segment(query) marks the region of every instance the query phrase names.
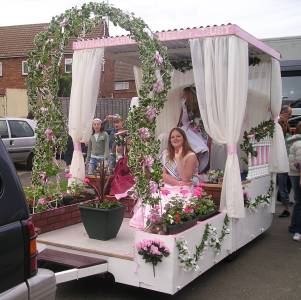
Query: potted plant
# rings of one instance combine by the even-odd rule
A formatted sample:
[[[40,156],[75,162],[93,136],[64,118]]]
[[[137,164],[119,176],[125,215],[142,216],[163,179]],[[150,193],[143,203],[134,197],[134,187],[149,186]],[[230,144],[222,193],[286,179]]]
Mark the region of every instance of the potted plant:
[[[125,208],[122,204],[117,201],[107,200],[109,199],[106,199],[93,203],[79,205],[80,213],[82,222],[89,237],[94,239],[103,240],[108,240],[116,237],[122,223]]]
[[[187,197],[183,195],[176,195],[171,197],[169,202],[165,206],[165,211],[162,215],[163,224],[163,229],[166,234],[175,234],[183,231],[193,226],[197,223],[197,219],[191,201],[191,197]]]
[[[193,197],[192,197],[191,201],[191,205],[198,220],[198,221],[202,221],[207,219],[217,214],[219,212],[218,211],[217,207],[212,198],[212,195],[207,195],[207,193],[203,190],[202,186],[198,186],[200,187],[195,188]]]

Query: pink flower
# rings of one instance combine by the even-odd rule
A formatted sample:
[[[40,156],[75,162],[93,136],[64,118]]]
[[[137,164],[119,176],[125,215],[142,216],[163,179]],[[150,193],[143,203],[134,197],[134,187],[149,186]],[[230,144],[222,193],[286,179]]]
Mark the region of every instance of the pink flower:
[[[145,114],[147,118],[150,122],[153,121],[154,117],[155,118],[157,111],[155,107],[149,106],[147,109],[146,113]]]
[[[188,213],[193,213],[193,209],[189,207],[185,207],[184,210],[184,212],[190,214]]]
[[[162,80],[158,80],[153,86],[153,92],[158,93],[162,92],[164,89],[164,84]]]
[[[162,189],[161,192],[163,196],[168,196],[170,193],[170,191],[166,189]]]
[[[68,173],[67,173],[63,176],[68,179],[71,178],[72,178],[72,174],[70,172]]]
[[[86,179],[85,177],[83,181],[85,184],[89,184],[90,183],[90,179],[86,177]]]
[[[180,193],[183,197],[185,197],[190,194],[190,191],[185,189],[182,189],[181,188]]]
[[[158,184],[156,182],[152,181],[149,182],[150,190],[152,194],[157,192],[158,190]]]
[[[55,137],[53,132],[51,128],[47,128],[45,131],[46,138],[50,141],[53,141]]]
[[[47,176],[46,172],[40,172],[39,176],[40,180],[40,181],[42,184],[46,184],[47,182]]]
[[[202,187],[198,186],[200,187],[196,187],[194,190],[194,196],[199,197],[202,195]]]
[[[156,50],[154,58],[157,64],[160,65],[163,63],[163,59],[158,50],[157,52]]]
[[[144,157],[144,164],[147,168],[151,168],[153,166],[154,160],[152,156],[148,155],[147,155],[145,156]]]
[[[38,205],[45,205],[47,201],[46,200],[45,198],[40,198],[38,201]]]
[[[150,249],[150,253],[154,255],[161,255],[161,253],[158,248],[154,245],[151,245]]]
[[[146,139],[150,137],[150,133],[148,128],[142,127],[144,128],[140,128],[139,131],[139,135],[141,139]]]
[[[65,27],[68,23],[68,22],[67,18],[64,18],[60,23],[60,27]]]

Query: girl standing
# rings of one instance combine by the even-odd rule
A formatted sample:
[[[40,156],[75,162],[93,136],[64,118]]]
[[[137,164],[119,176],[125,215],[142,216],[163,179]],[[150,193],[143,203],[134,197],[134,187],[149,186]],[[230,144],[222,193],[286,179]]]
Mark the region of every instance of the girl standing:
[[[93,133],[89,141],[87,154],[88,170],[88,175],[93,175],[96,169],[98,163],[104,160],[107,160],[109,155],[109,137],[107,132],[102,129],[102,122],[100,119],[96,118],[93,121],[92,125]]]

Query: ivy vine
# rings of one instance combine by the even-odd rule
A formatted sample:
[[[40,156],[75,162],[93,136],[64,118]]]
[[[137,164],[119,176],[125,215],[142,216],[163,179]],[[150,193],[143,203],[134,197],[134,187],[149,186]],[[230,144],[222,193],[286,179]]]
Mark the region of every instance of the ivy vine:
[[[224,240],[227,234],[230,234],[229,226],[230,218],[226,215],[224,219],[223,226],[220,235],[218,236],[216,228],[211,225],[212,224],[207,223],[201,241],[195,248],[196,249],[194,254],[189,253],[187,245],[187,241],[183,239],[178,239],[176,242],[176,246],[179,252],[178,257],[181,265],[186,272],[192,270],[197,271],[199,268],[197,263],[202,256],[204,252],[208,246],[214,249],[217,255],[220,253],[223,240]]]
[[[249,131],[245,131],[243,136],[243,140],[241,144],[240,145],[241,150],[247,155],[241,159],[247,164],[248,164],[248,158],[249,154],[253,157],[257,157],[257,152],[251,142],[251,138],[254,138],[258,142],[264,138],[268,136],[272,138],[274,133],[275,125],[274,121],[270,120],[261,122],[257,127],[252,127]]]
[[[162,178],[162,167],[158,156],[159,150],[159,142],[155,137],[155,120],[163,106],[170,86],[171,70],[171,65],[168,59],[166,47],[162,46],[145,22],[140,18],[135,17],[133,13],[126,13],[103,2],[99,3],[90,2],[79,8],[73,8],[60,15],[53,17],[46,31],[38,34],[34,40],[34,50],[30,52],[28,57],[29,73],[27,79],[27,84],[30,107],[37,122],[37,138],[33,168],[32,183],[36,186],[40,185],[39,177],[42,172],[46,172],[48,177],[54,175],[59,171],[54,159],[56,153],[64,149],[66,142],[66,124],[58,97],[60,66],[64,54],[64,50],[71,38],[82,38],[96,26],[100,24],[105,16],[109,16],[110,20],[114,25],[118,25],[129,32],[129,37],[136,40],[143,74],[143,83],[139,92],[140,96],[139,105],[130,112],[127,122],[127,126],[131,140],[131,150],[129,154],[129,165],[136,181],[135,190],[138,197],[143,199],[144,203],[154,204],[158,202],[158,198],[153,198],[149,184],[160,186]]]

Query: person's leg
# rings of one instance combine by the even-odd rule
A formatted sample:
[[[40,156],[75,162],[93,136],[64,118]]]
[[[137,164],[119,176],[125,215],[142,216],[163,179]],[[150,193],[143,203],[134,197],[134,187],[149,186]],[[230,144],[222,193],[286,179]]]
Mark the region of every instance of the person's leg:
[[[90,158],[89,164],[88,167],[88,175],[93,175],[95,172],[97,165],[97,159],[93,158]]]
[[[287,217],[290,215],[289,208],[289,195],[287,187],[287,183],[288,181],[287,176],[288,178],[288,173],[279,173],[277,174],[278,182],[278,190],[280,198],[281,201],[284,207],[284,211],[278,216],[281,217]]]
[[[292,233],[297,233],[301,234],[301,196],[300,177],[298,176],[291,176],[291,181],[294,192],[294,199],[295,203],[293,211],[291,220],[291,224],[290,229]]]

